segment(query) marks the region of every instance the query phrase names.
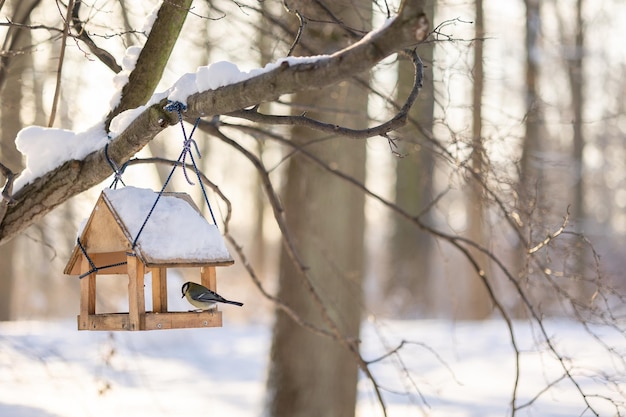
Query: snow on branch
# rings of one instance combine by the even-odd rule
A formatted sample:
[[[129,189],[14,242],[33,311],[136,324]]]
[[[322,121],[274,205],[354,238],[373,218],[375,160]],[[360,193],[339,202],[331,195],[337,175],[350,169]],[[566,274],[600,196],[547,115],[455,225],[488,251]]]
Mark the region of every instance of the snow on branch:
[[[185,75],[171,88],[164,93],[156,94],[143,106],[133,108],[118,116],[111,126],[114,130],[108,149],[109,157],[119,165],[130,159],[159,133],[177,122],[175,115],[163,110],[168,98],[187,102],[186,118],[209,117],[233,112],[276,99],[282,95],[302,91],[321,88],[352,77],[371,68],[388,56],[408,48],[415,47],[428,36],[428,21],[422,10],[421,1],[404,1],[396,17],[389,20],[379,29],[371,32],[356,43],[331,55],[305,58],[285,58],[260,70],[245,73],[229,72],[233,77],[224,79],[221,86],[204,82],[211,69],[199,69],[198,73]],[[0,223],[0,244],[6,242],[69,198],[84,191],[106,179],[111,172],[102,148],[97,148],[86,155],[75,156],[71,159],[58,161],[58,165],[45,172],[38,172],[39,177],[20,181],[21,189],[13,195],[15,202],[8,207]],[[131,72],[130,80],[122,92],[122,104],[133,80]],[[143,50],[138,59],[138,64],[142,60]]]

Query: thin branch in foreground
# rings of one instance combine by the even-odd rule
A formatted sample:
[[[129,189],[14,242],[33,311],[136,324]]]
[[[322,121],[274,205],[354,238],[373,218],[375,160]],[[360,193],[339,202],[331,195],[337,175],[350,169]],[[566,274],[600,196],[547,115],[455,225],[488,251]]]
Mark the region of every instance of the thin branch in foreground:
[[[269,175],[258,158],[235,141],[225,135],[215,126],[210,123],[202,121],[199,126],[200,129],[232,146],[245,156],[255,167],[263,179],[264,187],[274,212],[275,219],[282,233],[284,246],[291,260],[298,269],[302,279],[321,315],[323,321],[330,329],[330,337],[346,349],[354,358],[359,368],[372,383],[377,398],[385,417],[387,416],[387,410],[380,386],[365,361],[360,354],[358,347],[358,341],[343,336],[337,325],[331,317],[318,291],[314,286],[308,273],[308,269],[300,259],[300,256],[288,230],[284,220],[282,206],[278,204],[278,197],[269,179]]]
[[[295,38],[287,53],[287,56],[291,56],[293,53],[300,40],[306,24],[306,20],[302,14],[297,10],[291,11],[290,9],[290,12],[296,15],[299,21],[299,27]],[[283,3],[286,8],[286,4],[284,1]]]
[[[312,324],[300,318],[296,312],[278,298],[270,294],[263,286],[256,272],[248,260],[244,252],[242,247],[231,234],[229,228],[230,220],[232,216],[232,204],[215,183],[211,182],[202,171],[198,171],[203,183],[213,190],[227,206],[227,214],[224,223],[224,236],[233,246],[243,264],[244,267],[263,296],[270,301],[287,314],[297,323],[303,327],[317,334],[327,337],[332,337],[331,333]],[[132,159],[126,163],[124,169],[128,166],[143,164],[162,164],[170,166],[183,166],[182,162],[159,157],[153,157],[149,158],[136,158]],[[193,169],[193,164],[185,164],[187,168]]]
[[[62,73],[67,39],[70,28],[70,23],[72,15],[72,10],[74,6],[74,0],[69,0],[67,7],[67,14],[65,18],[60,50],[59,55],[59,60],[57,70],[56,82],[54,95],[51,109],[48,123],[48,127],[52,127],[56,116],[57,107],[60,95]]]
[[[511,404],[514,410],[517,397],[517,391],[519,387],[520,369],[520,357],[521,353],[517,345],[517,340],[515,336],[513,323],[506,310],[497,297],[482,268],[464,245],[472,247],[488,256],[502,271],[515,288],[532,317],[537,323],[550,351],[554,354],[568,378],[577,389],[583,400],[590,410],[596,411],[587,400],[587,396],[566,365],[564,357],[560,354],[550,339],[540,314],[536,310],[521,285],[513,276],[500,259],[487,249],[470,240],[463,237],[448,234],[433,228],[423,223],[419,217],[411,214],[367,188],[366,186],[352,177],[330,166],[320,159],[303,148],[290,141],[274,135],[267,136],[295,149],[308,159],[325,170],[354,185],[368,195],[416,225],[421,229],[437,237],[447,241],[459,250],[470,263],[489,294],[497,309],[505,320],[508,330],[515,356],[515,379]]]
[[[521,368],[520,361],[521,352],[517,344],[512,320],[503,305],[498,299],[482,268],[464,245],[471,247],[488,256],[506,276],[508,280],[514,287],[533,319],[537,324],[550,352],[554,355],[569,380],[575,387],[588,409],[596,415],[599,415],[595,409],[588,401],[588,396],[569,369],[564,358],[551,340],[544,325],[542,316],[533,305],[528,296],[520,284],[499,258],[495,256],[492,252],[473,241],[461,236],[450,235],[425,224],[421,221],[419,217],[411,214],[369,189],[363,184],[352,177],[327,164],[322,160],[296,144],[279,136],[271,134],[267,136],[295,149],[305,157],[325,170],[350,183],[360,189],[366,194],[413,223],[418,227],[434,236],[447,241],[460,251],[470,263],[489,294],[496,308],[502,316],[506,323],[515,356],[515,378],[511,403],[512,409],[516,409],[517,394],[519,386]]]
[[[532,254],[538,251],[549,244],[550,242],[564,232],[569,220],[569,206],[567,210],[567,215],[565,216],[563,221],[561,225],[555,232],[550,234],[542,241],[530,249],[528,250],[528,254]]]
[[[116,61],[112,54],[96,45],[87,32],[79,16],[81,5],[84,3],[80,0],[76,1],[71,11],[73,27],[77,33],[76,37],[86,44],[89,49],[97,58],[114,72],[117,73],[121,72],[122,68]]]
[[[303,126],[318,131],[335,135],[350,139],[365,139],[377,136],[385,137],[389,141],[393,141],[386,135],[390,132],[396,130],[405,125],[410,110],[414,104],[418,96],[423,84],[423,63],[414,49],[410,51],[405,51],[411,58],[415,68],[414,82],[411,90],[405,102],[399,110],[392,118],[385,122],[373,127],[364,129],[352,129],[335,124],[327,123],[303,115],[295,116],[279,116],[263,114],[259,113],[256,108],[248,110],[244,109],[235,111],[227,114],[227,116],[241,118],[261,124],[278,125]]]
[[[526,402],[515,407],[514,412],[518,411],[522,409],[530,406],[535,403],[538,399],[550,389],[555,386],[560,382],[567,378],[567,374],[562,374],[560,377],[549,383],[536,394],[531,399]]]

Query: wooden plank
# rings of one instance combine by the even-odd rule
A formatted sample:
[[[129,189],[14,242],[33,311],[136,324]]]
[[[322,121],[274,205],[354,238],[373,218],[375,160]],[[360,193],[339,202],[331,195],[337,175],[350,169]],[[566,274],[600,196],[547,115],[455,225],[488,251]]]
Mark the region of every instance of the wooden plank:
[[[88,253],[112,252],[130,250],[132,245],[124,233],[119,221],[109,207],[102,195],[97,202],[95,207],[82,235],[81,241]]]
[[[219,311],[213,311],[191,312],[179,312],[157,313],[146,313],[146,319],[145,330],[181,329],[188,328],[222,327],[222,313]]]
[[[136,330],[161,330],[172,329],[197,328],[222,327],[222,313],[218,311],[204,311],[202,312],[180,312],[158,313],[147,312],[145,315],[145,328]],[[78,330],[107,331],[127,331],[131,330],[129,313],[107,313],[87,316],[87,320],[83,323],[79,315],[77,318],[79,323]]]
[[[121,263],[126,261],[126,251],[119,251],[117,252],[109,252],[89,254],[89,255],[96,266],[99,267]],[[127,265],[123,264],[115,267],[107,268],[99,270],[98,273],[100,275],[113,274],[127,274]]]
[[[147,267],[163,267],[167,268],[180,267],[194,267],[217,266],[229,266],[235,264],[233,259],[228,260],[214,261],[208,262],[200,260],[194,261],[195,260],[173,259],[169,259],[166,261],[157,260],[150,258],[144,259]]]
[[[157,259],[148,258],[150,259],[144,259],[146,267],[154,268],[193,267],[218,266],[229,266],[235,264],[233,259],[207,262],[202,260],[169,259],[166,261],[161,261]],[[82,257],[80,249],[76,247],[64,272],[66,275],[80,275],[80,262],[76,261]],[[126,273],[124,272],[111,272],[107,269],[102,272],[103,274],[110,273]],[[106,254],[112,254],[116,252],[102,252]],[[125,254],[126,250],[119,252]],[[101,261],[98,261],[97,265],[100,265]],[[98,256],[98,253],[92,256]],[[108,262],[112,264],[117,262]]]
[[[125,331],[129,330],[129,313],[109,313],[107,314],[100,314],[88,316],[87,320],[83,323],[79,315],[79,325],[78,330],[108,331]]]
[[[143,263],[138,260],[136,256],[129,254],[127,257],[129,282],[128,286],[129,306],[129,330],[141,330],[145,328],[145,302],[144,281],[145,269]]]
[[[95,314],[96,306],[96,274],[93,273],[86,276],[80,280],[80,305],[79,326],[79,330],[83,325],[87,325],[89,315]],[[81,274],[91,271],[91,266],[86,258],[83,255],[81,262]]]
[[[201,267],[201,284],[206,287],[213,291],[217,292],[216,275],[216,271],[215,267],[211,266]]]
[[[168,306],[167,299],[167,268],[151,268],[152,278],[152,292],[153,312],[163,313],[167,311]]]

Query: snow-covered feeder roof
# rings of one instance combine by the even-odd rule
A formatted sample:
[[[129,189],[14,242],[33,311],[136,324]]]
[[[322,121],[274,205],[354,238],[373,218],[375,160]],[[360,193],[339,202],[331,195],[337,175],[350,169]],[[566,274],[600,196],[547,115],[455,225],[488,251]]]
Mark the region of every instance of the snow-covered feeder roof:
[[[80,242],[88,254],[100,254],[100,259],[108,259],[110,263],[122,261],[122,255],[132,250],[146,267],[181,267],[230,265],[234,262],[217,227],[206,220],[189,195],[182,193],[163,193],[140,234],[134,249],[132,244],[159,194],[152,190],[127,186],[118,190],[104,189],[83,229],[79,232]],[[77,244],[65,269],[65,274],[76,275],[81,273],[82,250]]]

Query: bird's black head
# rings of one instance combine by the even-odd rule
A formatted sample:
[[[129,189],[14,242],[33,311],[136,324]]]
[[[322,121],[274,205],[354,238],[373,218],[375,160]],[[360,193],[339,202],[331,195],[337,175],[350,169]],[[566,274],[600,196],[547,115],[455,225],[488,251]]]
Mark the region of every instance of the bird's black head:
[[[187,291],[190,284],[191,283],[188,282],[184,283],[181,289],[182,293],[182,299],[185,295],[185,294]]]

